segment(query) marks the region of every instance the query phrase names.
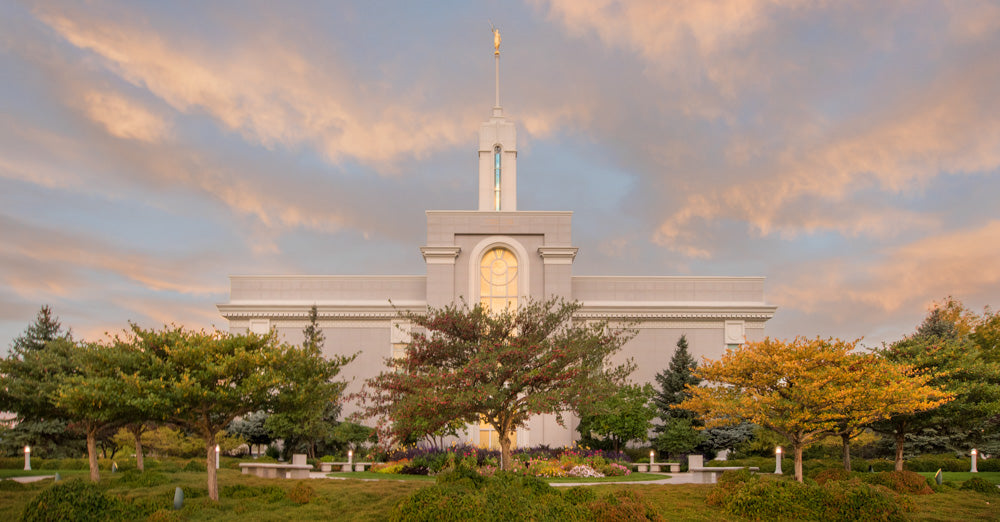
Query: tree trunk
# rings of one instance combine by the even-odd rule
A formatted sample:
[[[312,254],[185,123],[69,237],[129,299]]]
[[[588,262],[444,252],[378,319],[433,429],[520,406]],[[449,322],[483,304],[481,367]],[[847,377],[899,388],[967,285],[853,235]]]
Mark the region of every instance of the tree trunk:
[[[219,500],[217,478],[217,471],[215,467],[216,458],[215,449],[215,433],[208,432],[205,437],[207,458],[207,478],[208,492],[210,499],[217,502]]]
[[[803,482],[803,445],[800,443],[794,443],[794,476],[795,480],[801,483]]]
[[[845,433],[841,433],[842,440],[843,461],[844,468],[847,472],[851,471],[850,439],[849,434]]]
[[[90,480],[95,483],[100,481],[96,443],[96,439],[97,427],[89,427],[87,430],[87,434],[86,438],[89,464],[90,470]]]
[[[501,448],[501,463],[500,470],[511,470],[511,442],[508,431],[500,431],[498,437]]]
[[[137,469],[140,471],[144,471],[144,456],[142,442],[142,435],[146,428],[140,424],[129,427],[129,430],[132,434],[135,441],[136,455]]]
[[[896,445],[895,468],[893,468],[897,471],[903,471],[903,458],[905,439],[905,433],[901,431],[897,431],[895,434]]]

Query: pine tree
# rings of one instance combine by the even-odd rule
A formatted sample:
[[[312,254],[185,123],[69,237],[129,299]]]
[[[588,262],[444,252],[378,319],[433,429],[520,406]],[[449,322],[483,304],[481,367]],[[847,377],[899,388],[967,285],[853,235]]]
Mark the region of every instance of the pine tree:
[[[58,338],[69,338],[71,334],[62,331],[61,325],[57,317],[53,316],[51,309],[48,305],[43,305],[39,311],[34,322],[27,327],[23,334],[14,339],[12,343],[12,352],[19,355],[43,349],[47,343]]]
[[[309,315],[309,324],[303,330],[304,341],[303,342],[303,348],[310,350],[316,350],[321,351],[325,340],[325,336],[318,324],[318,310],[315,304],[310,308]]]
[[[672,357],[668,368],[658,373],[655,378],[659,388],[655,393],[653,401],[659,411],[659,417],[665,425],[672,419],[688,419],[697,422],[695,413],[688,410],[682,410],[671,408],[672,405],[679,404],[690,396],[685,387],[687,385],[695,386],[699,385],[701,380],[693,374],[697,367],[697,363],[688,350],[688,345],[685,334],[676,343],[677,348]],[[658,432],[662,431],[662,427],[658,427]]]

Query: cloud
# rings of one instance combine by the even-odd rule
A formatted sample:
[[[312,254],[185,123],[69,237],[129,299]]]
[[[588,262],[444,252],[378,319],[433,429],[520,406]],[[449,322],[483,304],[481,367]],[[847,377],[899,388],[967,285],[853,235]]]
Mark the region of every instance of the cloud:
[[[416,110],[394,93],[365,91],[366,83],[352,77],[347,68],[339,69],[334,57],[322,62],[309,58],[293,48],[294,44],[266,31],[253,31],[253,39],[222,50],[206,39],[184,39],[176,34],[169,34],[136,19],[127,24],[69,8],[37,10],[37,16],[71,44],[95,54],[108,69],[135,86],[146,89],[183,114],[207,113],[228,130],[237,132],[245,139],[271,148],[278,146],[293,149],[302,145],[314,147],[336,164],[350,158],[391,171],[401,157],[418,157],[465,140],[474,125],[469,112],[457,118],[453,107],[445,114]]]
[[[165,119],[154,113],[132,100],[113,92],[90,91],[83,96],[84,108],[86,113],[92,120],[101,125],[112,135],[124,139],[132,139],[147,142],[157,142],[165,138],[168,134],[169,126]]]
[[[885,312],[894,312],[905,306],[922,306],[931,300],[950,295],[961,296],[994,295],[1000,291],[1000,266],[994,261],[1000,257],[1000,221],[992,220],[976,228],[957,230],[927,237],[887,249],[874,261],[853,260],[842,257],[800,268],[796,274],[788,277],[779,276],[780,282],[769,290],[769,299],[781,306],[812,312],[836,306],[842,307],[846,302],[863,305]]]

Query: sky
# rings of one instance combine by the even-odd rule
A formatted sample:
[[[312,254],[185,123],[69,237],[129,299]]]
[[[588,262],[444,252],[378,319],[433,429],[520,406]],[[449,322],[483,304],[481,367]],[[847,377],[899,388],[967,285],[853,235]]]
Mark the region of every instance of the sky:
[[[493,23],[501,30],[501,97],[505,115],[518,125],[518,210],[573,210],[576,275],[766,276],[765,299],[779,309],[764,331],[772,337],[841,337],[874,346],[912,332],[934,302],[952,295],[974,310],[1000,305],[1000,1],[569,0],[400,2],[381,1],[31,2],[0,0],[0,353],[46,303],[77,338],[96,340],[133,322],[152,328],[172,323],[192,328],[226,327],[215,306],[228,300],[229,274],[424,274],[425,209],[476,209],[477,126],[489,117],[494,98]]]

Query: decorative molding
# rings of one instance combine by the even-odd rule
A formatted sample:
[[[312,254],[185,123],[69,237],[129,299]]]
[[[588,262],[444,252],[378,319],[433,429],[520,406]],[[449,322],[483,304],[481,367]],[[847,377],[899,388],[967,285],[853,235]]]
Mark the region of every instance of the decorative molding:
[[[624,311],[606,312],[608,311],[592,312],[583,310],[573,315],[576,317],[590,319],[631,319],[635,320],[654,319],[757,319],[767,320],[773,317],[773,312],[755,312],[733,311],[705,312],[687,312],[683,311],[667,312],[644,312]]]
[[[576,247],[561,247],[543,246],[538,248],[538,253],[543,259],[543,264],[563,264],[570,265],[572,264],[579,249]]]
[[[461,250],[460,246],[426,246],[419,247],[424,259],[427,264],[449,264],[454,265]]]

